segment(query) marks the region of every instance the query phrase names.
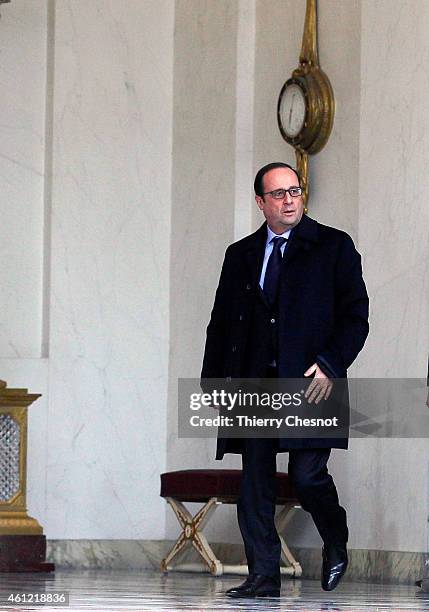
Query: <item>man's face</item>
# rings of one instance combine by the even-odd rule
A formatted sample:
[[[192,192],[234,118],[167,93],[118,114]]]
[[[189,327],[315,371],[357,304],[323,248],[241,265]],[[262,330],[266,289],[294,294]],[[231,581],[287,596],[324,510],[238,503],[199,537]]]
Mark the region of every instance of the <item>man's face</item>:
[[[297,225],[302,217],[304,209],[304,204],[302,195],[293,197],[287,192],[283,199],[275,199],[268,192],[274,191],[278,189],[288,189],[292,187],[299,187],[298,179],[295,173],[288,168],[276,168],[266,173],[263,178],[263,190],[265,194],[261,197],[256,195],[255,199],[258,206],[263,213],[271,230],[277,234],[281,234]]]

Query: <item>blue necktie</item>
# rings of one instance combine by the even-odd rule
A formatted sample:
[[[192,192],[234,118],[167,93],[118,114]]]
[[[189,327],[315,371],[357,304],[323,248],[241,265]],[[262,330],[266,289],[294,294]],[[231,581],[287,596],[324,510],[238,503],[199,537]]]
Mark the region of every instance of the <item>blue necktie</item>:
[[[282,260],[281,246],[286,242],[286,238],[277,236],[272,239],[273,249],[270,255],[267,266],[264,280],[263,289],[271,305],[274,305],[277,297]]]

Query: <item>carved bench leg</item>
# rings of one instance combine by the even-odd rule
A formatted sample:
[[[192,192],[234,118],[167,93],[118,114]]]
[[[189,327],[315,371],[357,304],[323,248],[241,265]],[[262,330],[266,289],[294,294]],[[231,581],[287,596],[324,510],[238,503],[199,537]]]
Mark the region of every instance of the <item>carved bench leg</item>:
[[[173,566],[172,563],[179,553],[191,545],[197,551],[212,574],[218,576],[227,573],[247,574],[246,559],[241,565],[232,565],[222,564],[215,554],[202,531],[215,510],[222,503],[213,497],[193,517],[183,503],[172,498],[165,498],[175,513],[182,530],[175,544],[161,563],[161,570],[167,573],[169,570],[202,571],[202,567],[195,564],[180,564]],[[299,506],[291,503],[286,505],[277,513],[275,521],[281,544],[281,557],[286,566],[281,566],[281,573],[296,577],[302,576],[302,569],[300,563],[295,559],[281,534]]]
[[[167,567],[172,560],[183,550],[190,544],[189,536],[186,536],[187,529],[187,525],[192,525],[192,516],[182,503],[171,498],[166,498],[166,500],[172,508],[175,513],[179,523],[182,528],[182,531],[174,545],[165,558],[161,561],[161,569],[165,572],[167,571]]]
[[[172,508],[182,528],[182,532],[173,547],[161,563],[161,568],[165,573],[170,569],[180,569],[180,566],[172,567],[171,563],[178,553],[192,545],[202,558],[213,575],[221,575],[223,571],[222,563],[218,560],[202,531],[211,516],[220,503],[216,498],[211,498],[197,513],[194,518],[190,513],[183,504],[183,503],[172,498],[165,498]]]

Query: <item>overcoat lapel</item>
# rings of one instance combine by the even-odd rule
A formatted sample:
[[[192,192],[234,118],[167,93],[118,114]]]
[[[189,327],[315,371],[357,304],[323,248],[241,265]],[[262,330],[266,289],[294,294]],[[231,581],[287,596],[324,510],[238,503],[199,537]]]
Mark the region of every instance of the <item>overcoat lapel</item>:
[[[255,292],[264,302],[267,307],[269,307],[269,303],[263,291],[259,285],[259,281],[265,250],[267,235],[267,224],[265,221],[260,228],[254,233],[245,250],[245,258],[251,280],[251,285]],[[317,242],[318,238],[318,233],[317,222],[310,218],[304,215],[300,222],[292,232],[283,259],[283,270],[303,250],[308,250],[313,242]]]
[[[300,222],[292,231],[283,259],[283,267],[285,267],[303,250],[308,250],[311,246],[311,244],[318,241],[318,231],[317,222],[304,214]]]
[[[253,234],[253,239],[247,247],[245,254],[246,261],[250,275],[252,288],[258,293],[259,281],[265,250],[267,234],[267,226],[266,222]],[[260,293],[264,296],[262,289]]]

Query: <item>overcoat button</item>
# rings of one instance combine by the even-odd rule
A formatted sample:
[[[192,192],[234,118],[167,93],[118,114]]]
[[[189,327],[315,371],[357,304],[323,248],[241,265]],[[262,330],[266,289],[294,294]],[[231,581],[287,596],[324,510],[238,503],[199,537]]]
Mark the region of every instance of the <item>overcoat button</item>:
[[[237,348],[236,344],[235,346],[234,344],[232,347],[232,352],[236,352]]]
[[[242,321],[243,319],[243,315],[240,314],[239,316],[239,320]]]
[[[275,318],[273,318],[269,321],[273,324],[276,322]]]
[[[247,290],[250,290],[251,288],[251,284],[247,284],[246,287]]]

